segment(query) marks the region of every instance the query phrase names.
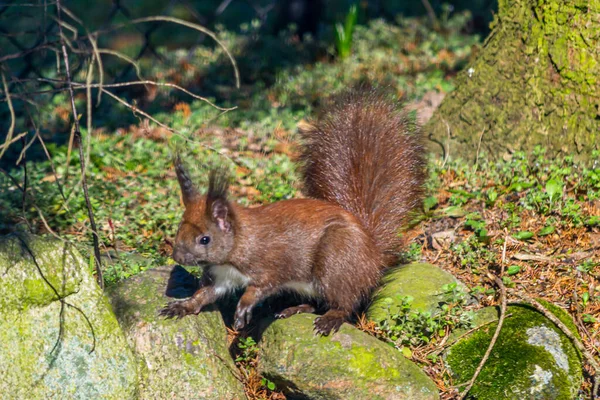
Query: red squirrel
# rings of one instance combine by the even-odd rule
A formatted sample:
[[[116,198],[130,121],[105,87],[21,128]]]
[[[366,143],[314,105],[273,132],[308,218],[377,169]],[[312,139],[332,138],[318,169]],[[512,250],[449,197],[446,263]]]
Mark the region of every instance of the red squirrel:
[[[352,90],[339,97],[318,122],[301,131],[303,176],[306,198],[280,201],[255,208],[243,207],[227,199],[228,177],[220,170],[212,170],[207,195],[200,195],[177,157],[175,164],[185,209],[175,240],[173,259],[182,265],[200,265],[205,267],[201,286],[191,298],[170,303],[159,312],[165,317],[182,317],[189,314],[198,314],[202,308],[238,288],[246,288],[235,311],[234,328],[239,331],[249,323],[253,308],[267,297],[284,290],[293,290],[308,298],[323,301],[328,310],[314,321],[315,331],[323,336],[337,330],[368,297],[377,284],[383,270],[397,261],[397,254],[402,242],[398,231],[406,223],[410,213],[421,205],[425,175],[425,153],[419,132],[393,102],[374,90]],[[314,307],[307,303],[285,309],[275,316],[282,319],[301,312],[315,312]]]

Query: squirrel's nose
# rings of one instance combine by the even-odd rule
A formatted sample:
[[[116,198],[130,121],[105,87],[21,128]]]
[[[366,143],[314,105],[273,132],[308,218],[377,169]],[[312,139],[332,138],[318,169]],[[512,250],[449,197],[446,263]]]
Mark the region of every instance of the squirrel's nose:
[[[177,248],[174,248],[172,257],[176,262],[180,264],[184,264],[186,263],[185,258],[185,252],[179,248],[175,247]]]

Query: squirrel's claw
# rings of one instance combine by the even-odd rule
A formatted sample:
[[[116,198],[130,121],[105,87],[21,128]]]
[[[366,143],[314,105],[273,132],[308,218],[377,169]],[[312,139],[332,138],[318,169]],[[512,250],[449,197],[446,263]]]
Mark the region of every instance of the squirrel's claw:
[[[163,308],[159,310],[158,315],[167,318],[167,319],[172,318],[177,318],[179,319],[185,316],[190,314],[194,314],[194,312],[188,308],[189,304],[186,300],[180,301],[176,301],[170,302]]]
[[[234,318],[234,328],[237,332],[242,329],[249,324],[252,314],[252,306],[240,307],[238,305]]]
[[[325,315],[315,319],[314,324],[314,330],[318,335],[327,336],[331,333],[336,333],[339,329],[345,320],[344,318],[336,317],[332,317]]]

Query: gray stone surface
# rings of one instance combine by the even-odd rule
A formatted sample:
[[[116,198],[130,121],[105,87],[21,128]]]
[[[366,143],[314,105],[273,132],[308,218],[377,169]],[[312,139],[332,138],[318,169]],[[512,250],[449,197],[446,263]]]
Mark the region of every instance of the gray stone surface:
[[[443,292],[442,287],[447,284],[456,283],[462,287],[465,287],[453,275],[431,264],[423,263],[412,263],[395,268],[387,273],[383,279],[382,286],[376,292],[366,313],[367,317],[376,322],[384,320],[388,314],[388,307],[393,307],[402,304],[398,297],[412,296],[411,310],[415,311],[436,313],[439,308],[439,304],[447,301],[449,296]]]
[[[509,399],[519,400],[524,399],[546,400],[561,399],[568,400],[575,399],[582,382],[582,372],[581,357],[572,343],[553,322],[531,307],[523,305],[508,306],[505,322],[495,346],[470,393],[473,398],[482,400]],[[457,330],[449,337],[449,343],[458,340],[446,353],[446,362],[457,384],[469,380],[487,349],[497,325],[499,311],[493,307],[486,307],[476,313],[474,323],[479,329],[467,336],[465,330]],[[568,314],[556,306],[543,303],[576,334],[577,330]]]
[[[109,289],[108,293],[119,321],[133,350],[138,358],[141,383],[139,396],[144,399],[246,399],[241,382],[234,377],[238,372],[229,353],[226,334],[226,328],[218,311],[202,311],[198,316],[187,316],[181,319],[165,319],[157,315],[159,309],[169,301],[190,296],[197,288],[197,279],[181,266],[163,266],[145,271]]]
[[[277,389],[282,389],[290,394],[316,400],[337,399],[351,400],[356,399],[417,400],[439,398],[436,386],[416,365],[402,355],[398,350],[359,330],[348,324],[343,324],[339,332],[327,337],[316,336],[313,330],[314,315],[304,314],[273,322],[264,332],[259,345],[259,371],[277,384]]]
[[[138,389],[136,361],[112,312],[110,305],[97,285],[87,263],[73,247],[58,240],[25,235],[0,237],[0,392],[3,398],[14,399],[137,399]]]

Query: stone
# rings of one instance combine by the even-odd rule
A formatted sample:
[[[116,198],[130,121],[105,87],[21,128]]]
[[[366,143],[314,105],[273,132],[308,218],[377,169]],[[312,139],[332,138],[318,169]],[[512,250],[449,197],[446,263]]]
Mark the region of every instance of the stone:
[[[447,284],[456,284],[460,287],[465,288],[453,275],[431,264],[423,263],[411,263],[393,269],[386,273],[382,280],[382,285],[374,294],[371,303],[366,312],[367,318],[379,323],[388,317],[389,309],[401,305],[401,299],[406,296],[410,296],[414,299],[411,304],[411,311],[418,312],[429,312],[433,315],[440,310],[439,305],[449,301],[450,295],[441,288]]]
[[[90,272],[89,264],[72,245],[62,241],[23,234],[12,234],[0,238],[0,349],[0,392],[3,398],[27,399],[48,398],[90,399],[94,398],[111,399],[136,399],[138,394],[137,364],[107,300]]]
[[[204,310],[198,315],[187,316],[181,319],[166,319],[158,316],[158,311],[170,301],[191,296],[198,287],[198,279],[186,269],[180,266],[167,265],[147,270],[112,287],[107,291],[119,322],[125,333],[128,341],[139,360],[140,378],[140,399],[245,399],[244,389],[237,376],[238,372],[229,353],[226,328],[219,312],[212,309]]]
[[[489,358],[470,392],[471,398],[480,400],[507,399],[519,399],[569,400],[575,398],[582,383],[582,373],[581,356],[569,338],[551,321],[532,307],[525,305],[516,305],[507,307],[507,315],[512,314],[505,319],[501,332]],[[480,328],[465,336],[467,330],[457,330],[449,337],[449,343],[456,341],[445,354],[446,363],[454,378],[455,384],[463,383],[470,379],[488,347],[497,325],[499,310],[494,307],[487,307],[475,313],[474,324]],[[561,319],[571,331],[577,334],[577,330],[569,315],[560,308],[544,302],[544,306]]]
[[[258,366],[259,372],[273,382],[291,398],[309,398],[314,400],[337,399],[351,400],[356,399],[378,399],[401,400],[439,399],[438,391],[433,381],[413,363],[394,348],[363,332],[348,324],[343,324],[338,332],[326,337],[315,335],[313,328],[314,315],[302,314],[282,320],[277,320],[266,328],[259,343]]]

